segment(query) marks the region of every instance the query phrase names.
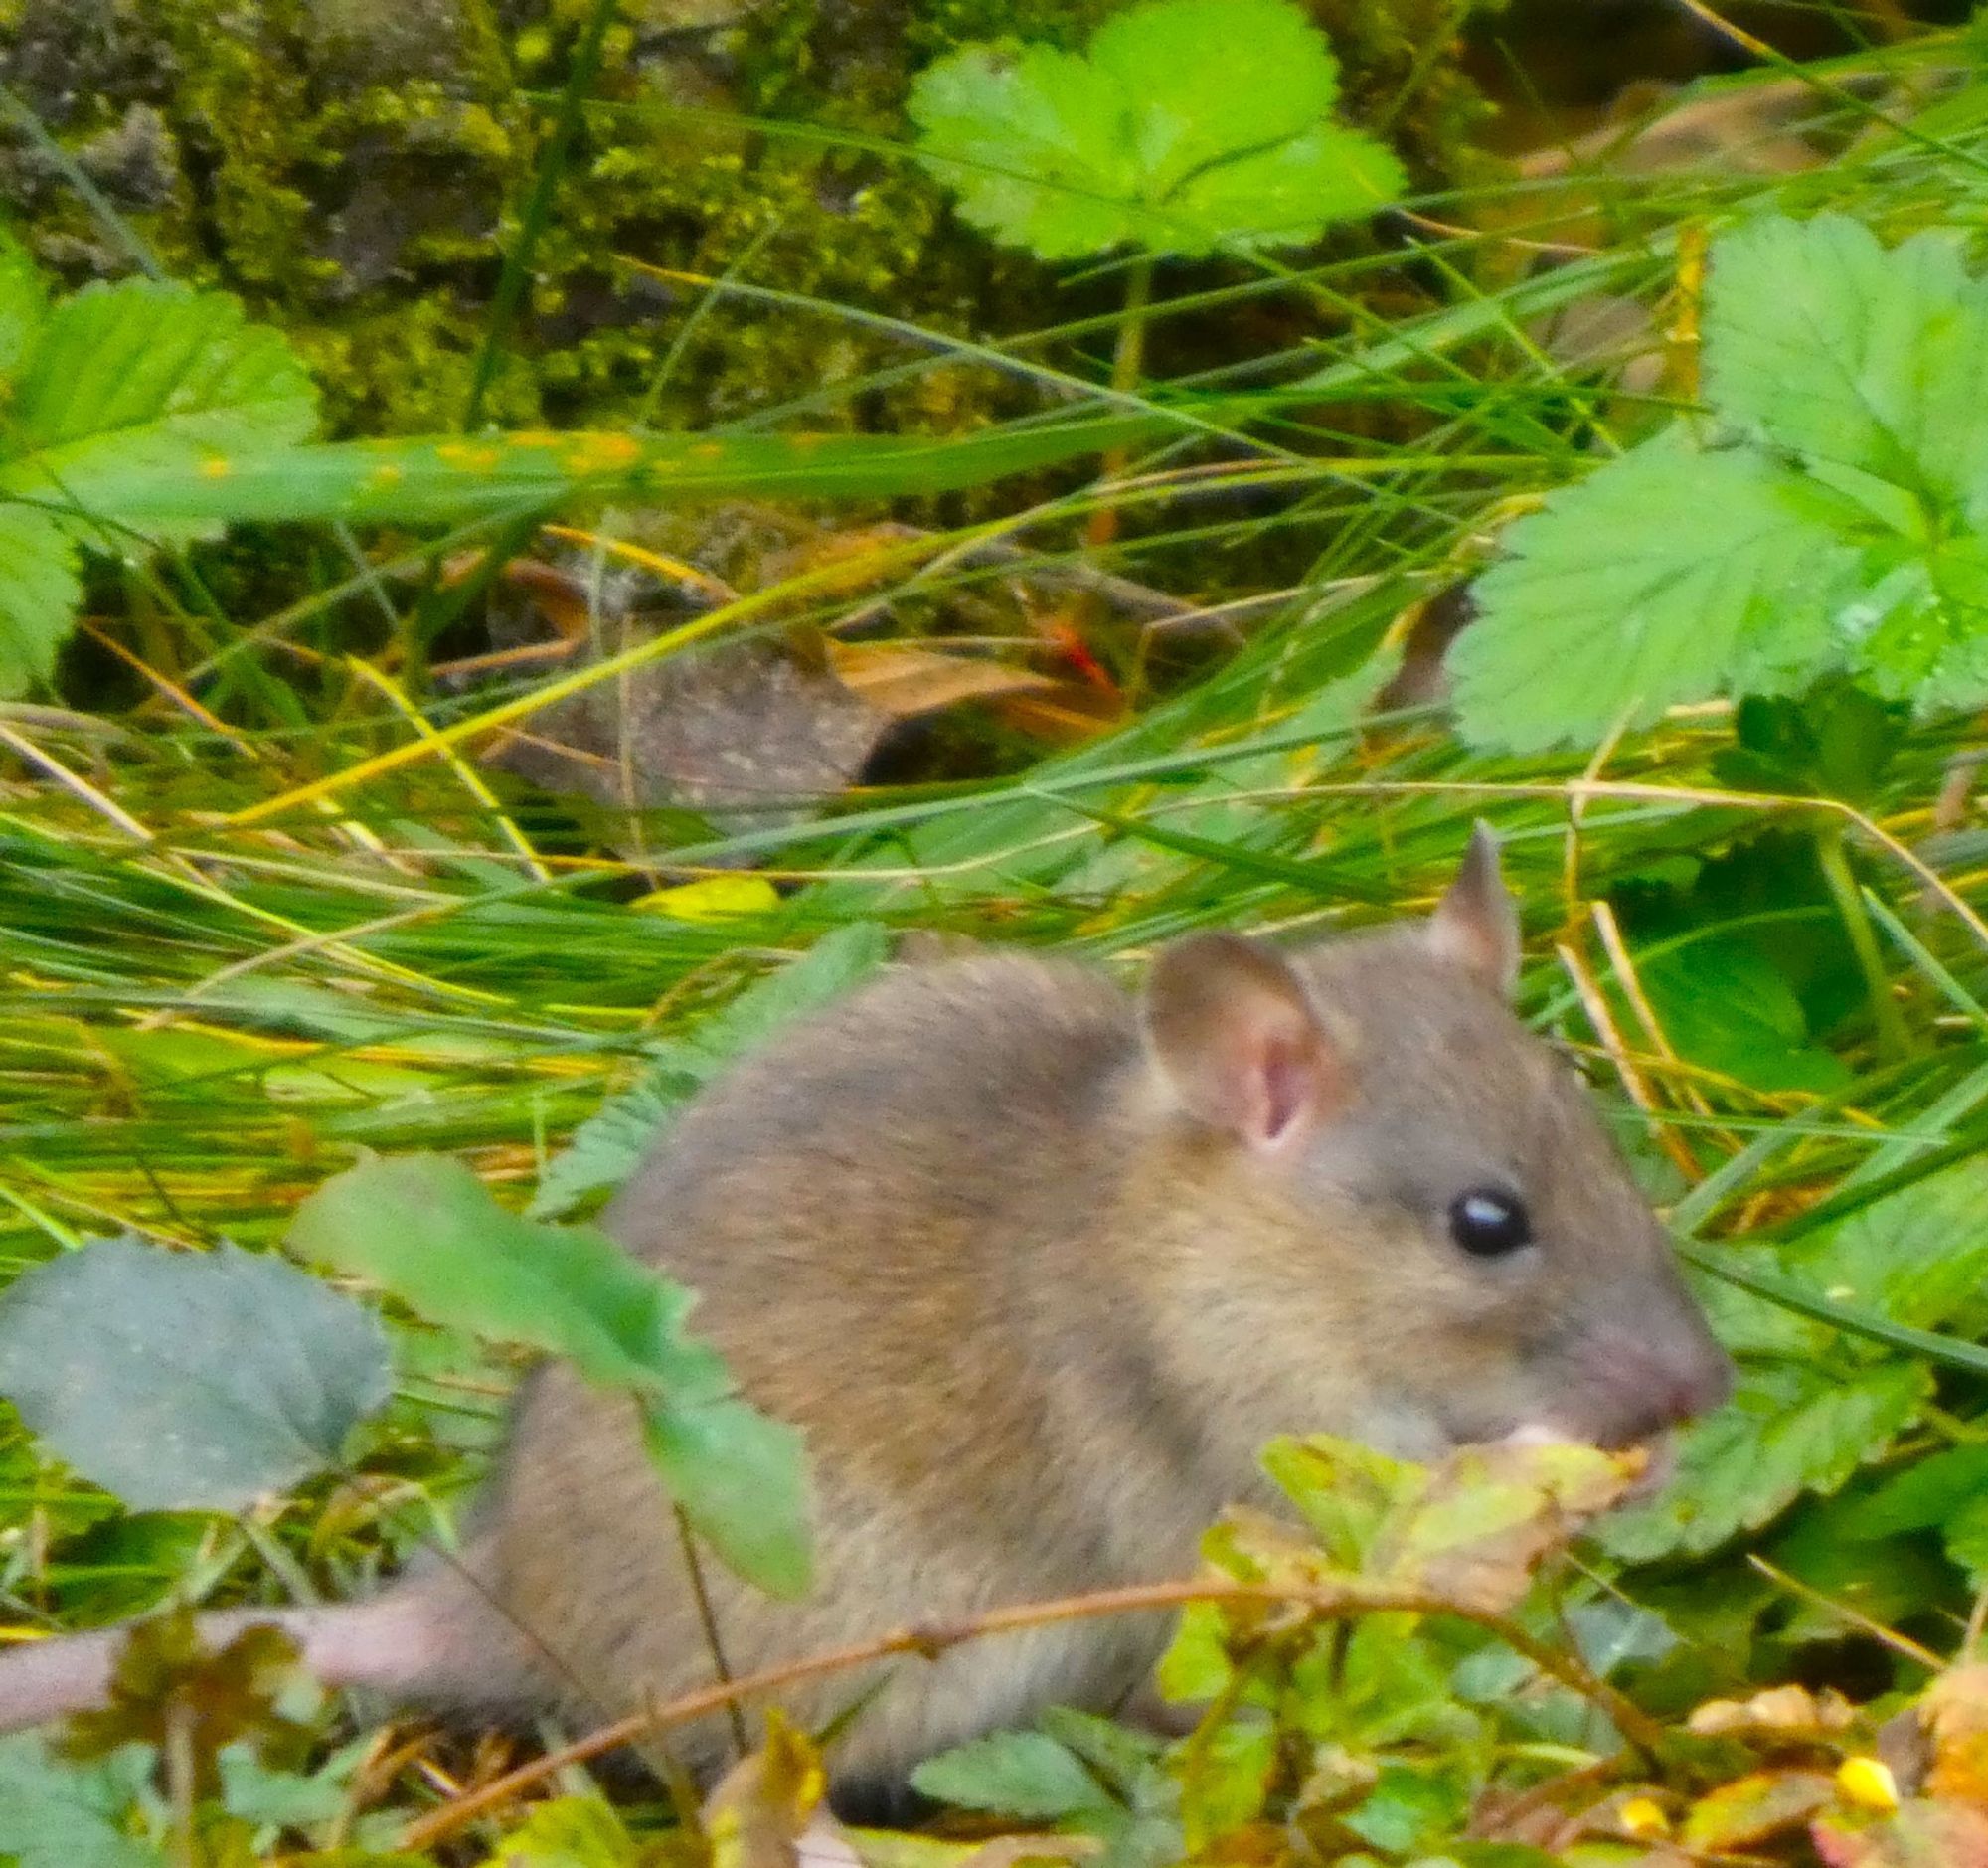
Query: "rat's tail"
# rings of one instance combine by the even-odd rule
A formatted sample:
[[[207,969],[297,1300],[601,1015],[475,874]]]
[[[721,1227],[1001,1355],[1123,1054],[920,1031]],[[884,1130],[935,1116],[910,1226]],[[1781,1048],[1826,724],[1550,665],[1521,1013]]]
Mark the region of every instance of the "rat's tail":
[[[247,1627],[273,1624],[296,1644],[307,1670],[326,1687],[371,1689],[397,1702],[489,1705],[530,1698],[529,1657],[468,1571],[436,1566],[404,1578],[374,1598],[350,1605],[277,1609],[240,1608],[201,1614],[195,1625],[209,1648],[222,1646]],[[127,1623],[98,1630],[26,1642],[0,1653],[0,1732],[33,1726],[105,1705],[116,1656],[132,1625]]]

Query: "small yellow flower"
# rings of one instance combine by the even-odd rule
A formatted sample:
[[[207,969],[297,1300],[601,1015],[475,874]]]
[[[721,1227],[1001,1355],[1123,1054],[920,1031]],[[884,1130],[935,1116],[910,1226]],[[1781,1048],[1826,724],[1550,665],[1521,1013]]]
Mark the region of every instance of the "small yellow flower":
[[[1656,1839],[1669,1835],[1671,1825],[1663,1809],[1650,1797],[1633,1797],[1623,1802],[1617,1813],[1622,1828],[1630,1835],[1638,1839]]]
[[[1895,1811],[1900,1807],[1900,1796],[1893,1773],[1884,1763],[1873,1757],[1857,1756],[1844,1760],[1836,1775],[1837,1787],[1847,1801],[1862,1808],[1888,1813]]]

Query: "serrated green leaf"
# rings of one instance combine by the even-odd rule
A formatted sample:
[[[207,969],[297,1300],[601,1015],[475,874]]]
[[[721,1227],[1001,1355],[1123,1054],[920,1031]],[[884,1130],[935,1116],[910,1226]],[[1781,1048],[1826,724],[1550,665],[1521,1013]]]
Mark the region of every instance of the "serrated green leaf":
[[[376,1280],[434,1322],[567,1357],[592,1383],[632,1394],[644,1412],[646,1444],[663,1480],[698,1530],[746,1579],[776,1595],[804,1594],[809,1582],[808,1498],[798,1437],[739,1400],[723,1357],[684,1328],[695,1299],[682,1285],[630,1257],[595,1228],[551,1226],[511,1213],[460,1163],[434,1155],[368,1161],[325,1183],[296,1212],[288,1242],[299,1254]]]
[[[699,1026],[691,1039],[669,1046],[638,1085],[610,1100],[577,1129],[569,1147],[549,1163],[529,1211],[532,1218],[559,1218],[592,1192],[617,1185],[638,1163],[676,1110],[724,1066],[791,1021],[842,996],[882,960],[890,942],[887,931],[875,923],[852,923],[829,931],[800,958],[774,969]]]
[[[1837,1518],[1838,1535],[1855,1540],[1873,1540],[1945,1525],[1967,1506],[1988,1501],[1988,1444],[1964,1444],[1924,1457],[1891,1479]]]
[[[137,1509],[236,1509],[337,1462],[351,1429],[388,1399],[392,1375],[379,1320],[353,1301],[281,1261],[225,1246],[204,1254],[168,1252],[128,1237],[98,1241],[26,1272],[0,1297],[0,1388],[35,1432],[77,1471]]]
[[[1877,1457],[1917,1415],[1934,1384],[1925,1364],[1868,1344],[1746,1292],[1708,1283],[1702,1289],[1716,1330],[1743,1365],[1735,1403],[1687,1431],[1681,1447],[1679,1480],[1654,1505],[1619,1514],[1601,1528],[1602,1542],[1626,1560],[1709,1550],[1736,1532],[1764,1524],[1804,1491],[1833,1492],[1864,1461]],[[1952,1319],[1988,1279],[1988,1166],[1966,1161],[1898,1192],[1775,1255],[1781,1277],[1835,1303],[1910,1328],[1928,1329]],[[1873,1537],[1905,1528],[1898,1515],[1915,1496],[1904,1475],[1875,1495],[1901,1501],[1883,1509],[1868,1500],[1848,1521],[1873,1524]],[[1915,1484],[1937,1486],[1938,1474]]]
[[[1052,1821],[1112,1805],[1112,1800],[1077,1756],[1057,1740],[1041,1732],[1003,1732],[945,1751],[917,1766],[911,1780],[919,1792],[947,1804],[1032,1821]]]
[[[26,249],[13,237],[0,229],[0,437],[4,437],[19,371],[47,312],[46,280]]]
[[[0,1740],[0,1851],[12,1854],[20,1868],[163,1868],[166,1857],[128,1831],[125,1819],[154,1766],[146,1749],[137,1746],[92,1764],[73,1764],[54,1760],[40,1735],[22,1734]]]
[[[30,506],[0,501],[0,697],[16,696],[52,674],[60,646],[67,637],[82,594],[74,547],[52,516]]]
[[[1218,1839],[1262,1814],[1281,1738],[1276,1725],[1257,1709],[1247,1708],[1200,1735],[1183,1757],[1180,1813],[1189,1857],[1203,1856]]]
[[[1596,741],[1618,725],[1648,726],[1671,706],[1729,693],[1798,686],[1842,657],[1832,618],[1853,589],[1861,560],[1816,510],[1796,477],[1746,450],[1701,451],[1676,427],[1548,498],[1542,510],[1517,522],[1505,537],[1506,554],[1474,587],[1482,614],[1456,641],[1448,657],[1462,731],[1474,744],[1522,752]]]
[[[1720,238],[1709,268],[1703,328],[1707,397],[1722,420],[1769,444],[1831,465],[1852,468],[1957,508],[1988,485],[1988,411],[1979,390],[1988,377],[1988,289],[1966,275],[1958,242],[1938,232],[1924,232],[1888,251],[1865,226],[1841,214],[1824,214],[1802,223],[1777,215],[1761,217]]]
[[[996,238],[1050,259],[1076,258],[1132,243],[1152,252],[1203,255],[1224,246],[1260,247],[1307,242],[1332,222],[1368,214],[1398,196],[1407,184],[1400,164],[1380,143],[1327,120],[1337,89],[1337,64],[1313,23],[1288,0],[1146,0],[1100,25],[1085,57],[1043,47],[966,47],[921,73],[909,103],[924,165],[956,192],[962,217]]]
[[[0,492],[41,502],[79,542],[117,553],[139,541],[158,542],[199,536],[217,528],[223,516],[174,511],[187,503],[173,495],[147,502],[138,492],[145,485],[201,484],[226,477],[230,464],[278,453],[309,435],[316,424],[316,394],[307,374],[279,331],[249,322],[234,298],[149,279],[87,286],[49,312],[20,368],[0,447]]]
[[[1778,1364],[1747,1371],[1734,1402],[1692,1430],[1680,1453],[1678,1478],[1659,1501],[1602,1522],[1598,1538],[1611,1553],[1630,1562],[1711,1550],[1739,1532],[1765,1524],[1806,1491],[1833,1492],[1864,1460],[1877,1456],[1915,1416],[1933,1388],[1927,1372],[1916,1364],[1893,1361],[1848,1375],[1825,1366]]]

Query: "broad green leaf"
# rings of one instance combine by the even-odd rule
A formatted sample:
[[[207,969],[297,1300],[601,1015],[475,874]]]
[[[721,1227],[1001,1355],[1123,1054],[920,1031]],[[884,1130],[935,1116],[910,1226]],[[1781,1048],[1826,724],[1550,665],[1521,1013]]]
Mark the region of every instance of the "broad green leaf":
[[[11,416],[14,383],[22,363],[47,313],[47,283],[25,247],[0,229],[0,440],[4,438]]]
[[[911,435],[701,434],[524,431],[483,436],[327,443],[237,455],[221,448],[203,455],[196,468],[156,463],[141,451],[97,460],[85,486],[74,488],[80,502],[145,532],[185,532],[235,521],[350,520],[412,525],[451,524],[578,500],[727,498],[868,499],[962,488],[1164,433],[1176,424],[1159,414],[1088,419],[981,431],[950,439]]]
[[[1824,1364],[1773,1364],[1747,1370],[1734,1402],[1690,1432],[1680,1452],[1678,1476],[1659,1500],[1603,1522],[1598,1534],[1605,1547],[1624,1560],[1642,1561],[1677,1552],[1708,1552],[1740,1532],[1766,1524],[1805,1491],[1833,1492],[1867,1459],[1875,1457],[1912,1421],[1931,1392],[1931,1380],[1917,1364],[1894,1361],[1847,1373]]]
[[[0,1851],[11,1855],[21,1868],[163,1868],[167,1857],[130,1832],[127,1818],[153,1769],[153,1758],[145,1748],[134,1747],[89,1765],[55,1760],[41,1735],[22,1734],[0,1739]]]
[[[921,1793],[957,1807],[980,1810],[1026,1821],[1054,1821],[1112,1804],[1112,1799],[1074,1753],[1056,1739],[1039,1732],[1002,1732],[965,1744],[926,1760],[912,1772],[912,1785]]]
[[[1679,1480],[1653,1505],[1619,1514],[1601,1529],[1603,1543],[1626,1559],[1708,1550],[1740,1531],[1765,1524],[1804,1491],[1833,1492],[1864,1462],[1880,1456],[1932,1394],[1932,1376],[1925,1364],[1850,1337],[1747,1292],[1707,1282],[1703,1292],[1718,1334],[1742,1361],[1740,1388],[1732,1405],[1688,1430],[1681,1446]],[[1929,1329],[1954,1320],[1988,1280],[1988,1167],[1968,1161],[1902,1190],[1775,1255],[1781,1276],[1839,1304],[1908,1327]],[[1850,1516],[1852,1526],[1870,1522],[1872,1537],[1901,1530],[1914,1495],[1906,1475],[1892,1481]],[[1941,1474],[1915,1483],[1937,1489]]]
[[[1796,1089],[1827,1094],[1850,1081],[1849,1069],[1831,1052],[1813,1043],[1803,1007],[1788,979],[1760,943],[1742,936],[1714,934],[1638,963],[1638,976],[1669,1041],[1682,1057],[1767,1093]]]
[[[1921,1458],[1837,1519],[1841,1534],[1861,1539],[1874,1539],[1940,1525],[1965,1503],[1988,1495],[1988,1444],[1967,1443]]]
[[[1597,741],[1615,727],[1651,725],[1670,706],[1729,693],[1797,687],[1841,658],[1833,618],[1852,593],[1860,562],[1796,476],[1745,450],[1701,451],[1677,427],[1558,492],[1506,534],[1506,554],[1474,587],[1483,614],[1455,643],[1448,656],[1462,731],[1477,745],[1527,752]]]
[[[791,1020],[838,999],[884,958],[890,935],[879,924],[856,922],[830,930],[801,957],[774,969],[697,1027],[694,1036],[666,1047],[641,1082],[610,1100],[577,1129],[569,1147],[550,1161],[528,1212],[535,1218],[560,1218],[590,1193],[619,1184],[654,1143],[660,1131],[681,1104],[735,1057],[760,1043]]]
[[[98,1241],[26,1272],[0,1297],[0,1387],[28,1425],[77,1471],[137,1509],[236,1509],[337,1462],[353,1427],[386,1402],[392,1381],[379,1320],[355,1302],[280,1260],[224,1246],[207,1253],[172,1253],[128,1237]]]
[[[1155,254],[1205,255],[1221,248],[1289,245],[1312,240],[1330,223],[1372,213],[1404,191],[1405,172],[1382,144],[1330,121],[1338,68],[1320,32],[1290,0],[1147,0],[1106,20],[1083,56],[1044,47],[967,46],[921,73],[909,103],[924,165],[956,192],[963,217],[995,238],[1052,260],[1080,257],[1131,243]]]
[[[597,1229],[539,1224],[502,1208],[471,1170],[457,1161],[429,1154],[369,1160],[327,1181],[297,1209],[287,1245],[300,1256],[376,1282],[436,1323],[566,1357],[596,1384],[645,1392],[675,1391],[681,1398],[716,1399],[731,1391],[717,1355],[682,1336],[692,1293],[639,1264]]]
[[[1865,226],[1841,214],[1822,214],[1806,222],[1765,215],[1720,238],[1709,271],[1702,332],[1708,397],[1721,419],[1775,447],[1872,475],[1955,508],[1988,489],[1988,407],[1979,391],[1988,378],[1988,289],[1965,274],[1959,242],[1938,232],[1924,232],[1888,251]]]
[[[672,1495],[726,1561],[751,1582],[779,1596],[803,1594],[809,1583],[808,1503],[799,1437],[736,1397],[730,1372],[717,1352],[684,1330],[695,1297],[679,1283],[637,1262],[595,1228],[549,1226],[502,1209],[470,1169],[440,1156],[370,1160],[325,1183],[296,1212],[288,1242],[298,1253],[377,1281],[434,1322],[567,1357],[593,1384],[630,1393],[642,1407],[648,1450]]]
[[[775,1596],[798,1599],[810,1589],[812,1556],[806,1510],[807,1472],[803,1440],[798,1431],[760,1413],[740,1399],[653,1399],[644,1403],[644,1440],[659,1474],[690,1519],[734,1570]]]
[[[198,501],[133,501],[127,489],[150,482],[201,487],[225,475],[229,463],[272,456],[307,437],[316,425],[316,398],[307,374],[279,331],[248,322],[239,303],[228,296],[140,278],[86,287],[50,311],[17,368],[5,430],[0,435],[0,495],[31,499],[58,517],[79,542],[119,553],[137,543],[200,536],[233,515],[198,509]]]
[[[0,696],[17,695],[53,672],[58,651],[70,630],[82,589],[76,566],[76,550],[59,523],[47,513],[27,505],[0,503]]]

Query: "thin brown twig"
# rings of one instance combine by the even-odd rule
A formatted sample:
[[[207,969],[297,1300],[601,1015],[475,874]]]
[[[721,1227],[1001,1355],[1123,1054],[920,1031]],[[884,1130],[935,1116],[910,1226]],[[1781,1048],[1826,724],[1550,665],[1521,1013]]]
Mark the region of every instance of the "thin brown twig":
[[[424,1848],[567,1768],[608,1753],[656,1732],[692,1722],[740,1700],[910,1653],[928,1660],[971,1640],[1066,1622],[1207,1603],[1256,1603],[1307,1608],[1325,1619],[1386,1613],[1449,1616],[1483,1627],[1541,1670],[1600,1708],[1632,1747],[1648,1753],[1663,1741],[1663,1727],[1595,1674],[1576,1656],[1555,1650],[1504,1615],[1406,1591],[1351,1592],[1316,1586],[1282,1586],[1202,1579],[1130,1586],[997,1610],[950,1624],[916,1625],[715,1684],[620,1719],[472,1790],[408,1826],[398,1846],[411,1851]]]

